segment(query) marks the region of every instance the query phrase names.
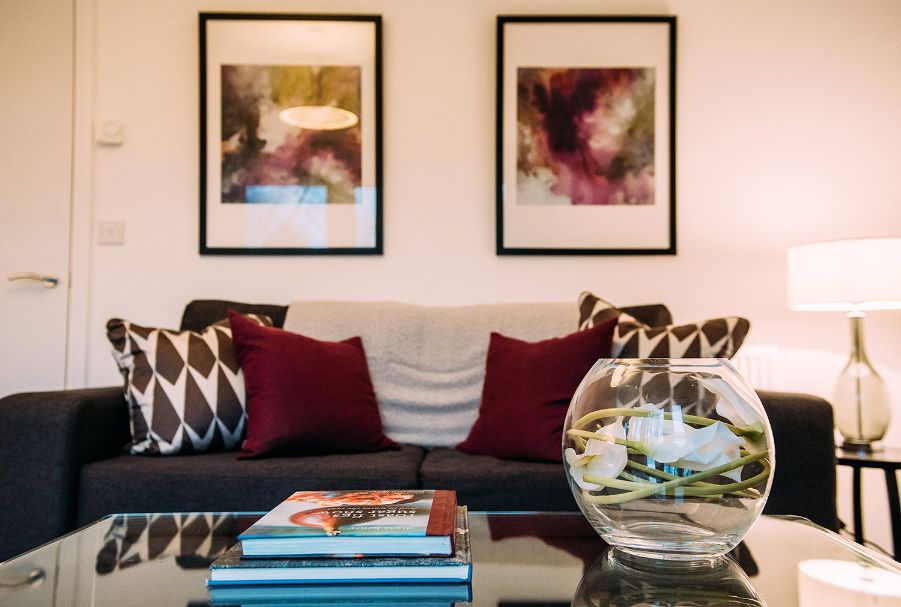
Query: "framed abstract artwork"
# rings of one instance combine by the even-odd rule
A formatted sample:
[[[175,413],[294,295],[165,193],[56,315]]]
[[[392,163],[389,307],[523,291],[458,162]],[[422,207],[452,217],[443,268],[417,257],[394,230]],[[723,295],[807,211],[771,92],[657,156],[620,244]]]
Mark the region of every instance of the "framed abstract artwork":
[[[200,254],[215,255],[382,254],[381,77],[381,17],[372,15],[316,15],[229,13],[199,13],[200,78]]]
[[[669,16],[499,16],[497,22],[497,118],[496,249],[498,255],[641,255],[676,254],[675,189],[675,82],[676,19]]]

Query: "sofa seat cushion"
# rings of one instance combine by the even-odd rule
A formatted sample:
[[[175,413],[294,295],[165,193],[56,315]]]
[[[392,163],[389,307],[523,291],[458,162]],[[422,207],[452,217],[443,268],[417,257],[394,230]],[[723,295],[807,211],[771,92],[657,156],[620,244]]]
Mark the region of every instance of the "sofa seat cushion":
[[[296,490],[418,488],[419,484],[418,470],[424,455],[422,448],[402,444],[400,449],[374,453],[236,460],[234,453],[215,453],[155,458],[126,455],[83,465],[79,484],[78,523],[85,524],[110,513],[129,512],[215,511],[268,511]]]
[[[504,460],[489,456],[466,454],[455,449],[437,448],[427,453],[420,470],[422,487],[428,489],[453,489],[457,491],[458,502],[472,510],[501,511],[572,511],[578,508],[566,481],[564,469],[561,463],[551,463]]]

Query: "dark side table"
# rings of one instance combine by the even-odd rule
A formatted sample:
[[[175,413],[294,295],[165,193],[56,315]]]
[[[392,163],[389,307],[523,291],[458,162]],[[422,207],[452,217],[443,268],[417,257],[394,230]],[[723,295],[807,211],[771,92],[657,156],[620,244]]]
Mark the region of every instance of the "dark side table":
[[[896,560],[901,560],[901,505],[896,472],[901,469],[901,448],[886,448],[882,450],[870,452],[858,451],[848,451],[838,448],[836,452],[837,464],[853,467],[853,509],[855,542],[862,544],[864,540],[861,491],[862,477],[862,468],[880,469],[884,471],[890,513],[893,544],[893,555]]]

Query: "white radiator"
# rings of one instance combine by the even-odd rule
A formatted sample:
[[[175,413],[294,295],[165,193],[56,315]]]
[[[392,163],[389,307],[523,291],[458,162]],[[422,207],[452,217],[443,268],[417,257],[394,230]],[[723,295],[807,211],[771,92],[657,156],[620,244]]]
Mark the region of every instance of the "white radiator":
[[[772,389],[772,370],[774,358],[778,346],[762,344],[743,346],[731,360],[733,364],[737,369],[751,384],[755,389]]]

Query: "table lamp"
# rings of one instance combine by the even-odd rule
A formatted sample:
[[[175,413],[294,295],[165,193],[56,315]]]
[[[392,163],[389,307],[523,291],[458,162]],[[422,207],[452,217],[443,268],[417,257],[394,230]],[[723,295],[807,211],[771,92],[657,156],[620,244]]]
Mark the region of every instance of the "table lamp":
[[[838,378],[833,399],[837,427],[844,440],[842,447],[851,450],[872,451],[873,443],[884,436],[890,420],[890,403],[885,384],[868,360],[863,344],[863,319],[867,311],[901,309],[901,237],[842,240],[799,245],[790,248],[787,254],[788,296],[790,309],[801,311],[845,311],[851,323],[852,345],[850,359]]]

